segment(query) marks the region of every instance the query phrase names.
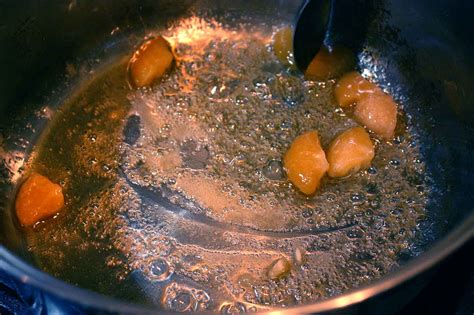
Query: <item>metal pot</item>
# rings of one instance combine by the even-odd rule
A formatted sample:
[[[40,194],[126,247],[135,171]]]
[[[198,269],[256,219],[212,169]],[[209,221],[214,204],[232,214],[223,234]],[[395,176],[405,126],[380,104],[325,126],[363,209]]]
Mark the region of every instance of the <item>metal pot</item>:
[[[351,313],[361,309],[366,313],[378,313],[382,307],[389,307],[391,312],[399,308],[423,287],[436,265],[452,253],[474,235],[474,178],[474,78],[474,44],[471,33],[474,26],[471,17],[474,7],[472,1],[434,1],[384,1],[376,4],[376,13],[368,33],[367,46],[377,51],[377,57],[369,62],[376,72],[384,73],[381,81],[398,87],[398,92],[409,100],[406,110],[417,122],[423,132],[423,153],[439,192],[429,206],[430,226],[426,229],[432,241],[423,247],[423,253],[381,279],[360,288],[317,303],[287,309],[289,313],[341,311]],[[52,1],[41,3],[26,0],[0,3],[0,59],[3,63],[0,78],[0,124],[2,149],[8,158],[1,161],[0,185],[2,194],[6,196],[14,193],[10,180],[21,165],[29,149],[28,140],[34,142],[35,134],[25,127],[30,123],[41,129],[41,122],[30,118],[46,103],[60,99],[75,82],[66,75],[65,64],[88,61],[92,55],[106,54],[117,47],[103,48],[102,43],[109,41],[111,36],[139,32],[155,25],[169,22],[194,9],[208,8],[213,14],[220,15],[228,13],[266,16],[276,14],[291,19],[301,5],[301,1],[263,1],[254,2],[217,0],[213,1],[94,1],[61,3]],[[149,310],[72,286],[40,271],[29,264],[23,236],[12,222],[9,205],[5,197],[1,204],[0,254],[1,286],[6,287],[35,311],[45,310],[52,313],[60,310],[66,312],[93,311],[128,313],[145,312]]]

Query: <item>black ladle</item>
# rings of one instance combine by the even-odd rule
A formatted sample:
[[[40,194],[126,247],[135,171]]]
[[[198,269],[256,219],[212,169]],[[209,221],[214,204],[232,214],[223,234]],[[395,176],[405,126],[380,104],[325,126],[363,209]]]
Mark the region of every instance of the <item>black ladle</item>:
[[[368,27],[373,18],[374,6],[374,0],[306,0],[298,13],[294,31],[293,42],[293,51],[296,64],[303,73],[324,44],[330,48],[339,45],[351,49],[355,54],[359,51],[365,42]]]

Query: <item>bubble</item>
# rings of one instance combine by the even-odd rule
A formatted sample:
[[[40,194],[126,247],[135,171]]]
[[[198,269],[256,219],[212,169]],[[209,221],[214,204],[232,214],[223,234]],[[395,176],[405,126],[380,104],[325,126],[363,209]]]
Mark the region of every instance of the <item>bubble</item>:
[[[292,126],[292,122],[290,120],[286,119],[282,121],[280,125],[280,129],[285,130],[287,130],[291,128]]]
[[[238,105],[241,105],[249,103],[247,102],[249,101],[247,97],[243,95],[237,95],[235,99],[235,103]]]
[[[263,77],[258,77],[252,80],[252,82],[253,86],[257,88],[263,87],[266,86],[266,79]]]
[[[193,299],[191,294],[188,292],[181,291],[175,294],[177,295],[171,300],[170,305],[171,310],[178,311],[176,312],[181,312],[190,311],[192,308]]]
[[[403,209],[401,208],[395,208],[391,210],[390,209],[390,213],[395,216],[398,216],[403,213]]]
[[[271,180],[275,180],[277,181],[282,180],[284,179],[284,175],[283,166],[280,160],[269,160],[267,164],[263,169],[263,175],[267,178]]]
[[[204,291],[190,288],[189,287],[180,285],[176,283],[172,283],[165,288],[162,298],[162,301],[165,307],[170,310],[176,312],[192,312],[196,311],[203,310],[203,307],[207,307],[208,300],[204,302],[202,299],[202,295],[209,296]],[[199,294],[196,296],[195,291]],[[197,299],[200,298],[201,300]]]
[[[357,229],[352,229],[350,230],[345,234],[348,236],[348,237],[353,239],[357,238],[361,238],[363,236],[363,232],[361,230]]]
[[[155,281],[159,281],[159,282],[168,280],[172,275],[173,273],[173,269],[171,268],[166,260],[159,258],[157,259],[156,259],[151,262],[150,271],[151,273],[150,278]]]
[[[367,183],[366,190],[367,194],[372,195],[376,195],[379,191],[377,185],[374,183],[369,183],[368,185]]]
[[[374,209],[379,209],[381,207],[381,203],[379,199],[375,199],[371,200],[369,204],[370,204],[370,206]]]
[[[389,163],[391,166],[395,166],[395,167],[400,165],[400,161],[397,159],[391,159],[389,162]]]
[[[311,209],[304,209],[302,212],[303,219],[304,218],[310,218],[313,214],[313,210]]]
[[[328,193],[327,195],[326,193],[326,199],[328,202],[332,202],[335,201],[337,196],[336,195],[332,193]]]
[[[359,193],[353,193],[350,197],[351,202],[354,204],[362,204],[365,200],[365,196],[363,194]]]
[[[210,52],[206,54],[205,55],[204,57],[206,61],[210,62],[214,62],[217,58],[215,53],[214,52]]]
[[[221,306],[220,310],[221,314],[226,315],[231,315],[246,314],[247,312],[246,306],[242,303],[238,302],[232,303],[234,302],[226,302]]]

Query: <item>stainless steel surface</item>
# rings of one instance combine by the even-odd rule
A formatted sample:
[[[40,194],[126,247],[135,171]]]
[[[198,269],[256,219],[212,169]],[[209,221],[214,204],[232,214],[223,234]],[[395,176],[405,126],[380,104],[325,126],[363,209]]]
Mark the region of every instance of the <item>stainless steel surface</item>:
[[[414,279],[428,274],[430,269],[473,236],[474,230],[472,162],[474,143],[474,98],[472,75],[474,68],[471,13],[473,9],[473,2],[427,1],[388,1],[379,3],[370,27],[366,47],[373,48],[375,57],[369,60],[360,54],[359,67],[371,66],[378,75],[379,82],[411,99],[406,109],[426,131],[425,138],[432,144],[425,147],[428,162],[436,175],[434,179],[440,187],[435,201],[428,210],[433,219],[426,230],[433,233],[432,244],[425,244],[423,253],[381,279],[361,288],[321,302],[284,310],[294,313],[341,310],[392,292],[404,285],[410,285]],[[166,13],[166,19],[180,16],[192,2],[138,2],[117,1],[112,4],[106,1],[57,5],[52,2],[40,8],[32,1],[19,1],[14,3],[0,3],[0,57],[6,61],[0,77],[0,104],[2,137],[7,140],[10,135],[25,133],[20,127],[28,113],[33,113],[49,100],[43,96],[57,87],[63,77],[65,61],[74,61],[106,40],[116,26],[125,32],[142,31],[156,22],[150,16]],[[4,198],[2,206],[2,228],[0,232],[0,267],[21,282],[43,290],[50,295],[59,297],[70,303],[92,308],[118,312],[152,312],[138,306],[111,299],[67,284],[38,270],[30,265],[21,235],[12,224]],[[222,1],[208,1],[200,4],[218,8],[217,12],[247,12],[248,2]],[[2,164],[2,193],[9,194],[13,193],[4,179],[10,168]],[[275,4],[262,2],[257,8],[262,15],[276,14],[267,10]],[[293,3],[293,9],[295,13],[299,3]],[[283,0],[278,5],[287,5]]]

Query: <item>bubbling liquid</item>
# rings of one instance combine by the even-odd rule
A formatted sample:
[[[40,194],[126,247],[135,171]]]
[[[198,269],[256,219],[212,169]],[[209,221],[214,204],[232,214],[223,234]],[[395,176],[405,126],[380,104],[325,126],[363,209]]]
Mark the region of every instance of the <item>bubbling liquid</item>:
[[[217,22],[191,17],[161,32],[175,48],[178,59],[177,67],[159,83],[151,88],[132,91],[123,86],[125,64],[120,62],[84,88],[59,115],[65,126],[52,125],[33,166],[62,180],[69,200],[67,212],[54,227],[46,224],[28,236],[30,249],[43,269],[68,281],[88,287],[92,286],[70,271],[71,265],[85,272],[88,262],[98,264],[95,290],[109,295],[150,304],[173,311],[194,311],[211,310],[232,313],[309,303],[332,296],[377,279],[397,266],[400,252],[410,249],[429,197],[428,178],[417,144],[416,132],[408,125],[399,126],[395,141],[377,143],[375,156],[370,169],[342,179],[325,179],[320,190],[314,197],[303,196],[286,181],[280,159],[295,137],[305,131],[318,129],[324,148],[338,133],[356,125],[334,105],[334,82],[308,82],[289,65],[281,65],[271,49],[272,30],[243,25],[237,29],[224,27]],[[75,148],[65,153],[69,163],[54,156],[69,146]],[[277,270],[281,264],[275,263],[279,260],[291,263],[291,270]],[[67,121],[81,114],[85,124]],[[55,133],[69,134],[59,145]],[[103,87],[109,89],[105,96],[97,97]],[[106,285],[111,276],[114,285]]]

